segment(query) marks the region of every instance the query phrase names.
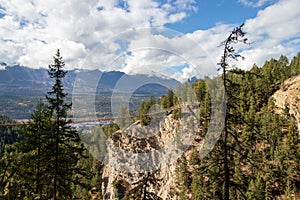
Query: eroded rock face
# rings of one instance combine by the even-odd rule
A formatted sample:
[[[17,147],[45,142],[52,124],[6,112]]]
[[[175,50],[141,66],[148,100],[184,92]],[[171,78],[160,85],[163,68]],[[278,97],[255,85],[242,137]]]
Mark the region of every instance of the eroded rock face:
[[[287,109],[290,115],[291,115],[295,118],[298,125],[299,134],[300,136],[300,75],[293,77],[284,82],[283,88],[275,92],[273,96],[275,100],[275,104],[281,111],[279,112],[283,112],[283,110]]]
[[[159,180],[159,186],[150,185],[148,190],[163,199],[168,199],[172,189],[175,188],[175,174],[176,162],[179,157],[183,155],[188,155],[190,148],[195,145],[195,137],[199,135],[199,128],[196,117],[185,113],[183,108],[181,119],[174,119],[171,114],[167,116],[162,117],[160,121],[151,124],[147,126],[141,126],[139,120],[124,130],[120,130],[116,132],[107,140],[107,162],[104,168],[102,179],[103,181],[102,188],[104,199],[113,199],[117,198],[116,189],[116,182],[122,190],[124,194],[128,194],[128,192],[136,186],[135,184],[143,178],[148,173],[155,174],[155,179]]]

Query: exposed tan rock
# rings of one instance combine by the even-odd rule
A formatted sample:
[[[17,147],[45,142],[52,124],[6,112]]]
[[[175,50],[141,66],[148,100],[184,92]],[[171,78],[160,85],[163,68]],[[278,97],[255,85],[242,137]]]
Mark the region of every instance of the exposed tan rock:
[[[160,186],[150,186],[151,191],[163,199],[170,199],[170,194],[172,190],[176,189],[175,176],[176,161],[181,155],[188,156],[190,147],[200,143],[193,139],[199,134],[199,130],[195,116],[187,115],[183,108],[182,116],[179,120],[173,119],[172,114],[162,117],[159,123],[154,123],[147,126],[143,126],[137,121],[124,130],[120,130],[114,133],[107,143],[108,161],[104,169],[102,178],[103,178],[102,190],[105,199],[116,199],[115,189],[112,183],[116,180],[121,181],[123,185],[126,185],[126,193],[134,187],[134,183],[138,182],[149,170],[151,173],[155,172],[156,179],[160,182]]]
[[[275,105],[279,108],[280,108],[279,112],[283,112],[285,110],[283,109],[288,109],[290,115],[294,117],[295,118],[298,125],[298,129],[300,134],[300,75],[293,77],[285,81],[281,89],[275,92],[273,96],[275,100]]]

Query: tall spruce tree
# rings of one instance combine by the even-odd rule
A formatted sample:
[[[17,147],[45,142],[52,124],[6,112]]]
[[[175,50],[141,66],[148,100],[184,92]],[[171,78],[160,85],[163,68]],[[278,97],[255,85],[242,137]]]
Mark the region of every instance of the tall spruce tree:
[[[67,119],[67,112],[71,107],[71,103],[66,103],[67,92],[65,93],[62,81],[67,73],[68,72],[63,70],[65,64],[60,54],[59,49],[54,57],[54,64],[49,65],[49,71],[48,71],[50,78],[54,80],[54,84],[51,90],[46,97],[48,101],[50,109],[55,119],[54,125],[53,138],[54,145],[53,146],[53,156],[50,158],[54,164],[51,170],[53,177],[53,200],[64,198],[72,198],[72,187],[82,184],[82,179],[85,175],[83,169],[78,168],[77,163],[80,158],[85,156],[85,150],[83,146],[80,142],[80,139],[78,133],[70,127],[71,121]]]
[[[227,101],[227,110],[224,123],[224,129],[222,135],[221,141],[223,158],[222,157],[223,163],[223,170],[222,168],[224,178],[223,195],[222,195],[225,200],[230,200],[230,187],[237,185],[231,179],[232,174],[231,169],[230,162],[232,159],[232,154],[230,153],[234,151],[233,147],[239,144],[233,144],[232,141],[235,143],[239,143],[236,135],[234,131],[230,125],[235,123],[235,121],[240,117],[235,115],[231,111],[236,109],[236,98],[232,92],[234,89],[232,83],[228,77],[228,71],[231,69],[229,64],[229,60],[232,59],[237,60],[241,55],[237,53],[232,45],[240,42],[247,43],[247,38],[244,38],[245,34],[246,33],[242,30],[243,24],[233,30],[222,44],[224,47],[223,56],[222,54],[221,60],[219,64],[221,66],[224,89],[226,93]],[[234,165],[233,161],[231,165]]]

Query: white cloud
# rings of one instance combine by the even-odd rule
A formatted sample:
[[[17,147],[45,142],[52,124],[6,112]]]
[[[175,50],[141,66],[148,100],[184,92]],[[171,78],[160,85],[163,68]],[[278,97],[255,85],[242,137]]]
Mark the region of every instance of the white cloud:
[[[161,1],[149,0],[112,0],[108,1],[98,0],[83,1],[79,0],[70,0],[62,1],[56,0],[42,1],[36,0],[28,1],[14,0],[10,1],[0,0],[1,5],[4,9],[5,16],[0,19],[0,45],[4,48],[0,48],[0,60],[10,64],[17,63],[34,68],[45,67],[52,62],[52,56],[57,48],[60,48],[68,68],[77,68],[83,65],[85,68],[94,69],[120,70],[130,73],[159,73],[183,80],[193,76],[211,75],[217,73],[217,65],[222,53],[222,47],[218,47],[235,25],[229,24],[217,24],[208,30],[197,30],[191,33],[181,34],[171,30],[161,29],[154,29],[153,27],[164,27],[169,23],[175,23],[189,16],[189,12],[193,12],[197,10],[196,0],[165,0]],[[236,46],[246,58],[237,64],[243,68],[249,68],[255,63],[261,66],[265,60],[278,57],[282,54],[292,57],[299,50],[300,38],[300,13],[298,0],[282,0],[259,11],[256,17],[249,19],[245,22],[245,30],[250,42],[254,42],[250,46],[244,45]],[[238,0],[248,6],[259,7],[276,1],[260,0],[254,1]],[[124,56],[118,54],[124,51],[129,51]],[[151,27],[145,29],[139,27]]]
[[[258,64],[256,65],[261,66],[263,65],[265,61],[269,60],[272,58],[278,59],[280,56],[281,55],[286,55],[290,57],[295,56],[295,49],[291,47],[290,49],[288,46],[288,48],[281,45],[278,45],[271,48],[263,49],[265,48],[256,48],[244,51],[243,50],[243,55],[245,55],[245,59],[240,61],[239,60],[238,66],[246,69],[250,69],[253,65],[254,64]]]
[[[169,16],[169,22],[171,23],[179,21],[186,17],[186,13],[182,12],[174,14],[173,14]]]
[[[294,9],[299,5],[299,0],[283,0],[276,4],[271,6],[259,12],[256,18],[247,20],[245,27],[249,33],[255,34],[259,36],[267,36],[268,39],[274,39],[278,41],[299,35],[299,31],[300,25],[299,21],[300,17],[300,12],[298,9]]]
[[[300,33],[300,10],[296,9],[299,4],[299,0],[282,0],[278,2],[278,3],[268,7],[263,10],[259,11],[256,17],[245,22],[245,31],[247,32],[247,36],[252,43],[251,45],[251,49],[244,52],[246,59],[243,64],[249,68],[255,61],[258,65],[262,65],[265,60],[272,58],[276,58],[282,55],[286,55],[291,58],[294,55],[299,51],[299,43]]]
[[[237,1],[247,6],[254,7],[261,7],[267,4],[267,3],[271,3],[275,1],[273,0],[239,0]]]
[[[286,56],[291,59],[300,49],[300,9],[295,9],[299,4],[299,0],[282,0],[277,3],[266,8],[258,12],[257,16],[251,19],[246,20],[244,30],[246,32],[246,36],[251,44],[247,45],[242,45],[242,44],[235,46],[235,49],[241,53],[246,58],[243,60],[241,59],[237,62],[232,61],[232,66],[236,65],[238,67],[245,69],[250,69],[255,62],[258,66],[262,66],[266,60],[273,58],[279,58],[281,54]],[[205,30],[198,30],[190,34],[187,34],[188,37],[196,41],[201,47],[207,51],[213,63],[218,63],[222,54],[222,47],[218,47],[219,45],[236,25],[217,24],[215,27]],[[213,73],[213,70],[207,70],[206,73]]]
[[[41,68],[49,67],[48,66],[51,62],[52,64],[53,56],[53,52],[56,52],[56,49],[60,49],[63,56],[63,58],[67,64],[67,66],[66,64],[67,69],[75,68],[79,64],[77,59],[73,59],[76,58],[83,59],[84,58],[86,54],[86,50],[83,44],[79,43],[76,43],[72,41],[65,40],[53,42],[54,43],[48,44],[44,43],[40,41],[36,40],[37,41],[32,41],[29,45],[24,48],[26,52],[26,54],[19,57],[18,61],[21,65],[28,66],[32,66],[33,62],[34,63],[34,67]]]
[[[17,63],[31,67],[40,67],[55,53],[54,49],[61,47],[65,57],[73,67],[79,67],[79,63],[83,62],[85,57],[99,44],[127,29],[139,27],[164,26],[167,23],[174,23],[181,20],[187,16],[186,12],[190,10],[194,2],[190,0],[182,1],[174,1],[169,5],[169,9],[163,8],[163,4],[153,0],[112,0],[108,1],[96,0],[87,1],[75,0],[68,0],[64,1],[54,0],[44,1],[34,0],[30,1],[14,0],[10,1],[0,0],[1,7],[5,15],[0,21],[0,45],[6,47],[6,49],[1,48],[0,53],[1,59],[10,64]],[[10,56],[4,56],[8,52],[12,52]],[[119,6],[121,1],[126,4]]]
[[[202,77],[206,75],[216,72],[216,68],[208,52],[201,46],[193,38],[168,29],[159,29],[151,33],[151,32],[143,30],[138,30],[134,31],[129,35],[136,35],[136,37],[130,41],[130,44],[128,48],[131,54],[124,56],[123,61],[124,65],[123,71],[127,73],[145,73],[158,72],[165,76],[175,77],[179,80],[183,81],[192,76]],[[180,69],[180,74],[178,70],[174,70],[174,67]],[[180,66],[185,66],[182,70]]]
[[[194,0],[176,0],[174,4],[175,4],[177,8],[181,8],[183,10],[192,10],[196,11],[197,9],[197,7],[195,5],[196,1]]]

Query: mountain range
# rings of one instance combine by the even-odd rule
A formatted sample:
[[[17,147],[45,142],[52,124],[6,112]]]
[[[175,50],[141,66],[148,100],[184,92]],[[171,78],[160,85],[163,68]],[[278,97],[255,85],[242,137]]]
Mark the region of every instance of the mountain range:
[[[69,71],[63,80],[63,84],[67,93],[72,93],[75,84],[78,92],[78,88],[84,92],[108,93],[115,92],[128,92],[135,88],[134,93],[159,95],[166,94],[168,88],[174,88],[182,83],[174,79],[169,79],[155,76],[138,74],[136,75],[130,75],[117,71],[103,72],[99,70],[83,70],[75,69]],[[16,65],[14,66],[5,66],[0,72],[0,93],[3,95],[45,95],[51,88],[53,81],[49,78],[47,69],[34,69]]]

